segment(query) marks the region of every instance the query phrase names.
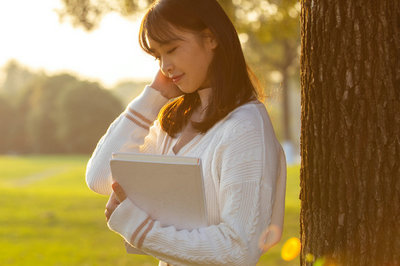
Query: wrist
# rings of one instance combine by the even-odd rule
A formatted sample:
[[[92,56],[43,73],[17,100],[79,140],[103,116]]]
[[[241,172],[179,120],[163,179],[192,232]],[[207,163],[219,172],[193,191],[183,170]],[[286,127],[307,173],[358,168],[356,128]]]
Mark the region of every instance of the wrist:
[[[167,94],[165,89],[162,89],[164,88],[155,82],[152,82],[149,86],[160,93],[163,97],[167,98],[168,100],[172,98]]]
[[[122,236],[125,240],[127,242],[136,247],[142,231],[146,229],[144,228],[151,220],[148,214],[139,208],[129,199],[125,199],[122,203],[119,204],[112,214],[107,224],[110,229],[115,232]]]
[[[142,93],[137,97],[128,105],[128,109],[132,109],[142,114],[146,118],[152,121],[155,120],[161,108],[168,102],[168,98],[164,96],[157,90],[150,86],[146,86]]]

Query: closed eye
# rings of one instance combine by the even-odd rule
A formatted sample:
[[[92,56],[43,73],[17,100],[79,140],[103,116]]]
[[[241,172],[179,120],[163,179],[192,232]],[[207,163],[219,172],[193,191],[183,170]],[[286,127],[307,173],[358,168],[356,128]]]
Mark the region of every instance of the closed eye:
[[[178,48],[176,47],[172,49],[167,52],[169,54],[170,54],[176,50]]]
[[[170,50],[166,52],[168,53],[166,54],[170,54],[174,52],[178,47],[175,47]],[[160,56],[158,56],[154,55],[154,57],[156,61],[159,60],[160,60]]]

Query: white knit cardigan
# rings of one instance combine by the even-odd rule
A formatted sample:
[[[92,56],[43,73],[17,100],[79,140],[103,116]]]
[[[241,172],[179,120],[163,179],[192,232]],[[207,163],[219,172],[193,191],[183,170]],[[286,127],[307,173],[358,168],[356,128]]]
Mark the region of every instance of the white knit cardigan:
[[[173,226],[164,227],[128,199],[124,200],[113,213],[108,222],[109,228],[119,234],[130,244],[159,259],[172,265],[256,265],[262,253],[257,246],[261,232],[273,223],[282,229],[286,181],[286,162],[282,148],[277,140],[270,120],[264,105],[255,101],[238,107],[204,134],[200,134],[180,149],[176,155],[201,158],[203,170],[208,219],[208,227],[191,230],[178,230]],[[120,151],[175,155],[172,149],[179,137],[172,138],[162,130],[156,118],[161,108],[168,100],[150,86],[146,86],[142,94],[133,100],[126,109],[111,125],[99,142],[87,166],[86,177],[87,184],[92,190],[101,194],[110,194],[112,180],[109,163],[112,153]]]

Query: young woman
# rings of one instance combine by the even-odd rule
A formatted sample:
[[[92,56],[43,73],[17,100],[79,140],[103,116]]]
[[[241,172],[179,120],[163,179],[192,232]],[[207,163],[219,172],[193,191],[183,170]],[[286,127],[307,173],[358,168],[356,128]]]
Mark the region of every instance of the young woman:
[[[111,195],[105,212],[109,228],[118,233],[130,244],[161,260],[159,265],[255,265],[263,252],[280,239],[283,221],[286,174],[285,157],[281,146],[277,140],[264,104],[258,101],[257,82],[246,64],[236,30],[216,0],[161,0],[154,3],[143,18],[139,36],[141,47],[159,61],[160,69],[153,81],[126,109],[111,125],[99,142],[87,166],[86,180],[91,189],[102,194]],[[174,226],[164,227],[128,199],[120,186],[112,181],[109,164],[112,153],[121,151],[198,157],[202,161],[209,226],[192,230],[177,230]]]

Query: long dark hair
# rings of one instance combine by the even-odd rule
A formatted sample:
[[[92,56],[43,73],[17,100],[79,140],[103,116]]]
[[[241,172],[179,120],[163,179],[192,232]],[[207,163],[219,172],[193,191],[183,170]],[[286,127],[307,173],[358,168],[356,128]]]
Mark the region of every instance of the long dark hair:
[[[139,34],[139,43],[143,50],[153,56],[146,38],[148,37],[162,44],[176,37],[171,27],[181,28],[195,32],[199,32],[208,28],[213,34],[218,44],[214,51],[213,59],[208,70],[208,75],[210,79],[211,95],[204,119],[198,123],[193,123],[193,127],[201,133],[205,133],[216,123],[237,107],[257,98],[261,95],[261,89],[258,80],[246,63],[237,33],[231,21],[216,0],[160,0],[153,3],[145,15],[142,21]],[[159,118],[162,129],[172,136],[181,131],[183,127],[189,120],[192,113],[200,104],[198,92],[185,94],[169,103],[160,111]]]

